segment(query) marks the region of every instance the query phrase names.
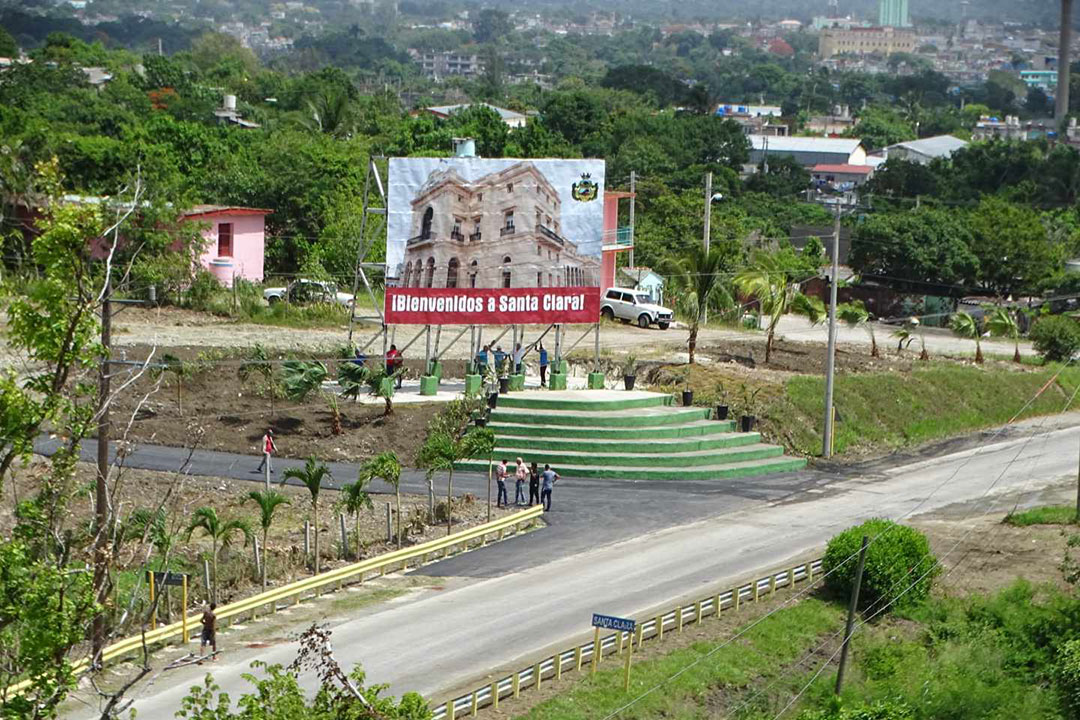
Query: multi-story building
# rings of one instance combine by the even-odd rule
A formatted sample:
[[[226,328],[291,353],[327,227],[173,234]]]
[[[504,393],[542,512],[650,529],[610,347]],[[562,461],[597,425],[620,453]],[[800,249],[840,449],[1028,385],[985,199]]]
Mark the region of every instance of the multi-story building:
[[[840,54],[855,55],[889,55],[902,52],[913,53],[916,47],[916,36],[913,31],[887,27],[856,28],[828,28],[821,31],[819,38],[819,53],[822,59],[827,59]]]
[[[908,9],[908,0],[879,0],[879,25],[886,27],[910,27],[911,25]]]
[[[411,232],[398,274],[400,287],[479,288],[598,286],[600,258],[580,254],[577,243],[561,234],[561,201],[556,190],[533,163],[525,161],[468,182],[453,169],[433,171],[412,201]]]
[[[447,51],[439,52],[410,49],[409,53],[421,66],[422,71],[425,76],[432,79],[438,79],[449,76],[475,77],[484,71],[484,62],[475,54],[470,54]]]

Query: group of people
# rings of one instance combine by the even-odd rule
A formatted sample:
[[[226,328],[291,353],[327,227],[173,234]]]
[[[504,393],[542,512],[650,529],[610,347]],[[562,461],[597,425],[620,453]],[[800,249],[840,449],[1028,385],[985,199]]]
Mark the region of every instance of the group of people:
[[[561,477],[546,463],[543,470],[539,470],[537,462],[532,462],[528,467],[522,457],[517,457],[513,475],[515,486],[515,505],[526,505],[531,506],[542,503],[545,511],[550,511],[553,486]],[[495,471],[498,488],[497,507],[509,506],[507,484],[511,472],[507,460],[503,458]],[[526,481],[529,487],[529,500],[525,500],[524,489]]]
[[[546,387],[546,377],[549,363],[548,354],[542,343],[538,342],[524,347],[518,342],[509,355],[502,350],[501,346],[484,345],[474,358],[474,364],[478,373],[483,374],[484,369],[489,365],[499,372],[507,358],[512,362],[511,368],[514,374],[522,374],[524,359],[534,348],[538,350],[541,387]]]

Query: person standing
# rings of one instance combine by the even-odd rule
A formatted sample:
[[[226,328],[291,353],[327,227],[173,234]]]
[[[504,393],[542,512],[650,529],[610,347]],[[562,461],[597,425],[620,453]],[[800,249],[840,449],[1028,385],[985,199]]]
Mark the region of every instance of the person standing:
[[[540,472],[536,462],[532,462],[530,467],[529,490],[529,505],[530,507],[540,503]]]
[[[495,369],[500,376],[505,371],[504,362],[507,356],[505,352],[501,350],[501,346],[496,346],[494,353],[494,365]]]
[[[211,602],[202,615],[201,620],[202,628],[201,632],[200,653],[200,657],[204,657],[206,645],[211,645],[212,656],[217,654],[216,641],[216,616],[214,612],[216,608],[216,604]]]
[[[268,467],[270,473],[273,473],[271,458],[273,452],[277,452],[273,437],[273,430],[268,428],[262,439],[262,444],[263,456],[257,471],[255,472],[263,472],[264,468]]]
[[[478,350],[474,358],[474,362],[476,374],[483,376],[488,365],[488,356],[489,348],[486,344],[482,349]]]
[[[401,368],[403,364],[403,358],[401,352],[396,348],[396,344],[391,344],[390,348],[387,352],[386,357],[386,372],[391,375],[397,373],[396,386],[399,390],[402,386],[402,375],[398,372]]]
[[[541,476],[541,496],[545,512],[550,511],[551,507],[553,486],[560,477],[554,470],[552,470],[550,464],[545,464],[545,468]]]
[[[548,352],[541,343],[539,346],[539,361],[540,371],[541,387],[546,387],[546,377],[548,366]]]
[[[516,482],[515,493],[515,505],[524,505],[526,500],[524,493],[525,484],[528,479],[528,469],[522,458],[518,457],[516,462],[515,477]]]
[[[517,343],[513,351],[513,370],[514,374],[521,374],[523,371],[523,359],[526,354],[526,350],[522,347],[521,343]]]
[[[497,507],[502,507],[509,504],[506,485],[506,481],[508,474],[507,460],[503,459],[500,464],[496,469],[496,477],[498,489]]]

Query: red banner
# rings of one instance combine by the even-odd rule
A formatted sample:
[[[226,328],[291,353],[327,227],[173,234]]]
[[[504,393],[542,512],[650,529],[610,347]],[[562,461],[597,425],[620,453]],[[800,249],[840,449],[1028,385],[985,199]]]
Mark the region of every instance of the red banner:
[[[392,288],[386,288],[385,315],[387,324],[440,325],[499,324],[588,324],[599,320],[600,291],[598,287],[558,287],[489,289],[421,288]]]

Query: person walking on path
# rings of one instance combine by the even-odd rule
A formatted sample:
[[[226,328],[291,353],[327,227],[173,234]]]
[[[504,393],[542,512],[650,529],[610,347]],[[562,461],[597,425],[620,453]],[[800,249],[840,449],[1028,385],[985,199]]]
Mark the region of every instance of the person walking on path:
[[[214,612],[216,604],[211,602],[202,615],[201,620],[202,626],[200,648],[200,657],[204,657],[206,645],[211,645],[212,656],[217,654],[216,639],[216,616]]]
[[[515,505],[524,505],[526,501],[524,493],[525,482],[527,482],[529,473],[526,465],[522,458],[518,456],[515,473],[516,484],[515,493]]]
[[[545,464],[545,468],[541,476],[542,485],[541,492],[541,496],[544,506],[545,512],[550,511],[551,507],[553,486],[560,477],[551,467],[549,464]]]
[[[530,507],[540,503],[540,472],[536,462],[532,462],[529,473],[529,500],[528,504]]]
[[[546,387],[546,378],[548,366],[548,352],[541,343],[539,346],[539,364],[540,370],[541,388]]]
[[[262,460],[256,472],[262,472],[264,467],[268,467],[270,473],[273,473],[272,462],[271,457],[273,452],[276,452],[276,446],[274,442],[272,429],[268,429],[262,438],[262,445],[263,455]]]
[[[496,469],[496,477],[498,489],[497,507],[502,507],[509,504],[506,485],[506,480],[508,475],[507,460],[503,459],[500,464]]]

